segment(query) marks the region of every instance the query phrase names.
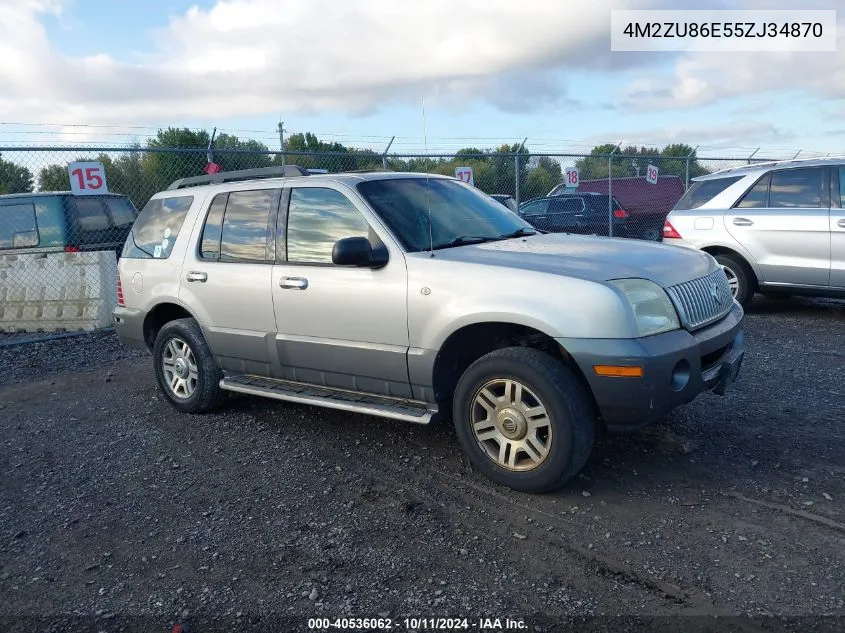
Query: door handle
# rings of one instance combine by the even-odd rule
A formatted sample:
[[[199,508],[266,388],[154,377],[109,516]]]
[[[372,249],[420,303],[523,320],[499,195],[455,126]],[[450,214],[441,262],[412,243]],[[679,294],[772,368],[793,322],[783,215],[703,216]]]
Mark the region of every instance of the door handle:
[[[284,289],[292,289],[303,290],[308,287],[308,281],[306,278],[296,277],[284,277],[280,279],[279,286]]]
[[[753,226],[753,221],[746,218],[741,217],[733,218],[733,224],[737,226]]]
[[[207,273],[199,271],[191,271],[186,274],[186,281],[191,282],[198,282],[205,283],[207,280]]]
[[[837,225],[842,228],[845,228],[845,219],[840,219],[839,221],[838,219]]]

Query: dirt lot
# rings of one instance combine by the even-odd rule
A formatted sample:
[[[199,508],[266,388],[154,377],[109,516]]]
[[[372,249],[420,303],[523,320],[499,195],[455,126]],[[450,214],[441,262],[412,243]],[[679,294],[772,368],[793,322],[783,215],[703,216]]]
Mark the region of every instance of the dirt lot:
[[[19,630],[170,631],[182,613],[189,610],[196,630],[305,630],[305,620],[282,620],[283,616],[388,616],[404,631],[404,616],[470,617],[470,630],[477,629],[478,617],[525,618],[530,630],[560,630],[560,621],[529,620],[532,616],[845,615],[845,301],[759,300],[748,312],[747,354],[740,383],[723,398],[708,394],[672,414],[665,424],[637,434],[605,438],[575,485],[552,495],[530,496],[499,488],[470,470],[449,427],[424,427],[246,397],[232,398],[219,413],[196,417],[177,414],[156,394],[150,357],[124,350],[110,333],[0,349],[0,629]],[[729,621],[747,630],[780,630],[781,620]],[[52,629],[17,616],[48,616]],[[595,619],[588,624],[613,630],[615,620]],[[677,629],[678,618],[649,622]],[[801,620],[802,630],[813,630],[821,620]],[[826,624],[841,631],[845,618]]]

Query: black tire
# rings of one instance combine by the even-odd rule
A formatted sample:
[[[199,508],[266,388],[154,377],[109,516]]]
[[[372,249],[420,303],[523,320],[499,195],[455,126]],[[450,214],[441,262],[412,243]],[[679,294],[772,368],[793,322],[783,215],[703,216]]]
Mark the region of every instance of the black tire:
[[[540,350],[522,347],[510,347],[494,351],[475,361],[464,373],[457,384],[453,400],[453,421],[460,444],[475,468],[494,481],[516,490],[533,493],[549,492],[562,486],[577,475],[588,461],[596,436],[595,419],[587,393],[572,371],[559,360]],[[517,380],[537,395],[546,409],[552,429],[552,439],[546,458],[532,470],[516,471],[500,466],[481,446],[472,429],[471,407],[479,390],[490,381],[497,379]]]
[[[745,309],[750,305],[756,290],[756,278],[753,272],[745,261],[738,257],[725,254],[720,254],[715,256],[716,261],[722,266],[728,269],[735,277],[737,281],[737,290],[735,298]]]
[[[208,347],[199,324],[191,317],[168,322],[159,331],[154,344],[153,353],[154,368],[159,389],[172,406],[182,412],[196,414],[208,412],[219,406],[223,399],[224,394],[218,385],[223,376]],[[176,340],[183,341],[189,346],[195,360],[196,368],[196,384],[191,394],[186,397],[178,397],[170,387],[165,377],[164,360],[165,350],[169,343]]]

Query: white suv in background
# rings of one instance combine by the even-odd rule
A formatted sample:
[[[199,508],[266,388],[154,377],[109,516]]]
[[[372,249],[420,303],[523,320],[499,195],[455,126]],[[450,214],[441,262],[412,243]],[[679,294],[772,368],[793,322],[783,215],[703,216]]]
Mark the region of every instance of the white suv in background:
[[[747,307],[755,292],[774,294],[845,296],[845,158],[783,161],[745,166],[698,177],[667,218],[663,236],[665,242],[702,250],[714,256],[724,269],[737,301]]]

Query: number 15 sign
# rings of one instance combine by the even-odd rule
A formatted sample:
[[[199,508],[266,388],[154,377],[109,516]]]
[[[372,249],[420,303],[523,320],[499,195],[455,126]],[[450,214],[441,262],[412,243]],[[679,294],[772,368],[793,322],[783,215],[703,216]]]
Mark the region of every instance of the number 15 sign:
[[[103,194],[108,192],[107,187],[104,167],[101,162],[89,161],[83,162],[75,162],[68,165],[68,172],[70,180],[71,189],[74,195],[79,195]]]

